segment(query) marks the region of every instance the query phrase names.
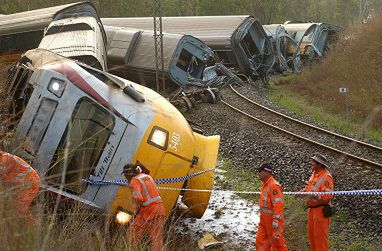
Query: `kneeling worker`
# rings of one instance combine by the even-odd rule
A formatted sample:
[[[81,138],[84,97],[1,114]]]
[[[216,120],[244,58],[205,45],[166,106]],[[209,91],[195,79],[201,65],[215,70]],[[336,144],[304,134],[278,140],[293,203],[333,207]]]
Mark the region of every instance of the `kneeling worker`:
[[[283,214],[284,206],[284,198],[280,184],[273,178],[272,173],[273,168],[271,164],[262,164],[258,169],[259,178],[263,183],[262,190],[259,201],[260,213],[260,220],[256,240],[256,250],[261,251],[275,250],[280,251],[288,250],[283,236],[284,226],[284,218]]]
[[[132,164],[128,164],[124,166],[123,172],[126,178],[130,183],[129,186],[132,192],[137,209],[137,214],[134,220],[133,225],[134,234],[133,236],[133,245],[134,245],[141,240],[147,231],[150,237],[152,250],[158,251],[163,249],[163,231],[165,218],[165,214],[163,204],[155,183],[153,179],[149,175],[142,173],[140,166]]]
[[[33,200],[37,197],[39,190],[41,184],[39,176],[35,170],[28,164],[23,160],[15,155],[0,151],[0,181],[6,186],[11,186],[16,187],[17,196],[16,203],[17,207],[16,210],[19,214],[23,215],[26,219],[32,223],[35,222],[35,219],[30,211],[29,207]]]

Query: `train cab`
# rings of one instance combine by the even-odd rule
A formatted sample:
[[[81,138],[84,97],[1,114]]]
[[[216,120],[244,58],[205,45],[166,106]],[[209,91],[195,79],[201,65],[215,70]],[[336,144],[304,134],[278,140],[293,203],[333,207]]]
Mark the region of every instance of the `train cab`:
[[[12,145],[13,151],[32,165],[39,173],[46,189],[97,208],[113,216],[119,211],[130,213],[134,211],[130,189],[125,186],[112,185],[106,186],[83,183],[81,179],[108,180],[123,180],[122,169],[126,163],[140,163],[146,173],[150,174],[155,179],[163,179],[172,180],[215,167],[218,151],[220,136],[204,136],[194,132],[180,112],[163,97],[154,91],[143,86],[60,56],[46,50],[36,49],[27,52],[14,69],[13,82],[9,83],[10,89],[19,89],[16,93],[27,96],[27,102],[17,127]],[[167,216],[177,202],[181,188],[212,189],[214,172],[211,170],[187,181],[183,180],[161,185],[172,189],[160,190]],[[188,191],[183,196],[184,203],[190,207],[190,215],[201,218],[208,204],[210,193],[199,193]],[[18,74],[29,77],[20,78]]]

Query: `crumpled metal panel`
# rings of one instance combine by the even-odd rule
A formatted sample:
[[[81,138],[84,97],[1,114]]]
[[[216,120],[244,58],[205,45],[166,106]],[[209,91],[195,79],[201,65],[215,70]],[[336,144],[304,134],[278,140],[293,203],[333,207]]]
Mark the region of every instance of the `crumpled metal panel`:
[[[274,49],[276,58],[276,62],[274,67],[274,71],[285,73],[299,72],[302,69],[300,57],[300,52],[298,49],[298,42],[294,40],[282,25],[274,24],[270,25],[263,25],[264,28],[268,35],[271,39],[273,44]]]
[[[341,28],[337,26],[331,24],[325,23],[294,23],[288,22],[282,25],[294,39],[298,42],[299,46],[299,50],[302,58],[305,62],[315,60],[321,58],[325,52],[330,47],[329,42],[335,41],[338,34],[341,30]]]

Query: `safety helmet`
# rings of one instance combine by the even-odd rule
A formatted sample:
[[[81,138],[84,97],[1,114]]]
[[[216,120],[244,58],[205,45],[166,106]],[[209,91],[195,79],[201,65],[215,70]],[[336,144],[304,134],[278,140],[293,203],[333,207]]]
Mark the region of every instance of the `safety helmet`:
[[[135,165],[131,163],[126,164],[123,168],[123,172],[121,173],[128,176],[132,176],[131,177],[135,175]]]

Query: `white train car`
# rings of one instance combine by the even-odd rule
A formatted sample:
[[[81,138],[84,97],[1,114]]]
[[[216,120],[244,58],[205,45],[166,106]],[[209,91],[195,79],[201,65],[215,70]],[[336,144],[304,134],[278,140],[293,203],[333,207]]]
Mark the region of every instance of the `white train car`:
[[[46,31],[38,47],[39,48],[46,49],[60,55],[80,61],[100,70],[107,71],[106,50],[106,36],[102,25],[99,21],[99,19],[95,12],[92,12],[93,15],[87,16],[82,16],[76,15],[63,18],[58,18],[51,22]]]

